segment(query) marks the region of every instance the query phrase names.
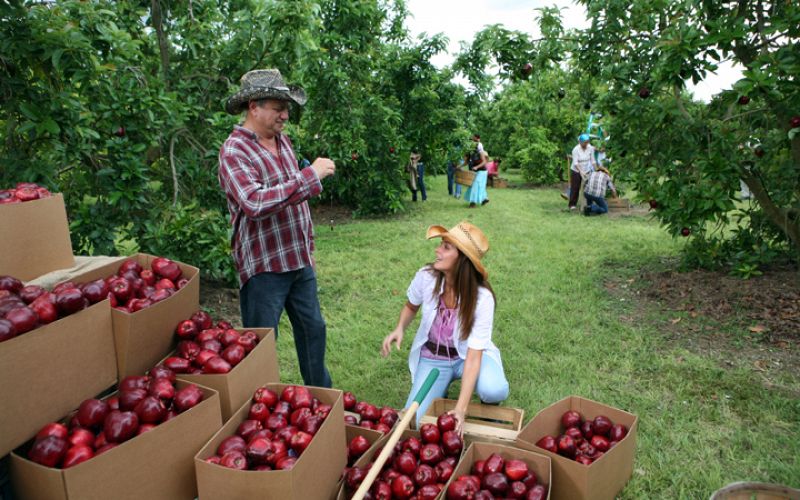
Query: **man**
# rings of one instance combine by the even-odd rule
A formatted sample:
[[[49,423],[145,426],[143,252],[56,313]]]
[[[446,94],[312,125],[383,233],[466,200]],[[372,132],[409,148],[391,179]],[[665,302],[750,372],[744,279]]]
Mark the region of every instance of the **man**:
[[[570,185],[568,206],[571,211],[576,209],[582,181],[588,178],[589,174],[597,167],[596,161],[594,155],[594,148],[589,144],[590,136],[584,133],[579,136],[579,144],[574,147],[572,151],[572,162],[570,170]]]
[[[219,182],[225,193],[233,227],[232,252],[240,279],[240,305],[244,327],[273,327],[277,330],[280,317],[285,307],[292,326],[301,374],[306,385],[332,387],[332,381],[324,362],[326,343],[326,325],[320,311],[313,257],[313,227],[307,200],[322,192],[321,180],[335,173],[335,164],[328,158],[318,158],[307,168],[299,169],[290,139],[282,133],[289,116],[289,104],[303,105],[307,99],[303,88],[286,86],[278,69],[248,71],[241,79],[241,89],[227,100],[225,108],[229,114],[246,113],[243,123],[235,127],[219,151]]]
[[[406,173],[408,176],[408,186],[412,194],[412,201],[417,202],[418,180],[419,180],[418,163],[421,157],[421,156],[416,150],[412,150],[409,157],[409,161],[406,166]]]
[[[587,204],[584,210],[584,215],[603,214],[608,212],[608,206],[605,197],[606,191],[610,189],[614,198],[618,196],[614,185],[610,178],[609,171],[604,167],[600,166],[590,174],[586,183],[584,194]]]

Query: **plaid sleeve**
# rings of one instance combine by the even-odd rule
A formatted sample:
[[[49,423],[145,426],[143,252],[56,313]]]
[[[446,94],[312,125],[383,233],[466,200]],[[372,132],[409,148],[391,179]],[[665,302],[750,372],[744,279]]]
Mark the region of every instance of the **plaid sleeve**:
[[[322,189],[321,183],[314,170],[309,168],[299,171],[287,182],[270,186],[265,185],[254,176],[255,169],[249,159],[233,150],[223,151],[220,157],[220,180],[225,190],[249,219],[260,220],[271,216],[290,205],[300,203],[320,193]]]

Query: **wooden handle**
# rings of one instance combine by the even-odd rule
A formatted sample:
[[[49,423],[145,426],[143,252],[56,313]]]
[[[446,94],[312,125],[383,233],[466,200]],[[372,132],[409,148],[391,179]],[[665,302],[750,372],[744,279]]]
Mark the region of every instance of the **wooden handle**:
[[[428,375],[402,419],[398,422],[389,438],[378,457],[374,462],[368,473],[352,498],[352,500],[362,500],[377,477],[401,436],[408,426],[411,420],[416,414],[417,409],[428,393],[439,374],[439,370],[434,368]]]

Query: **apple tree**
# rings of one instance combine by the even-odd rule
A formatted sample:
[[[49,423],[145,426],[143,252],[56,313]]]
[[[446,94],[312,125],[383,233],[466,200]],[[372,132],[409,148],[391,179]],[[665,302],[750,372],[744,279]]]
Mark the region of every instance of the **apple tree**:
[[[610,153],[616,174],[632,185],[643,200],[650,202],[656,216],[672,234],[690,237],[687,255],[692,264],[729,265],[742,276],[757,273],[757,267],[781,252],[797,253],[800,242],[800,91],[796,75],[800,74],[800,3],[788,1],[741,0],[736,2],[659,1],[649,0],[582,0],[593,25],[583,35],[578,67],[609,86],[602,100],[603,106],[616,114],[611,127]],[[743,78],[705,103],[694,100],[685,87],[688,81],[699,83],[724,62],[732,62],[743,68]],[[749,187],[753,199],[740,201],[740,179]]]

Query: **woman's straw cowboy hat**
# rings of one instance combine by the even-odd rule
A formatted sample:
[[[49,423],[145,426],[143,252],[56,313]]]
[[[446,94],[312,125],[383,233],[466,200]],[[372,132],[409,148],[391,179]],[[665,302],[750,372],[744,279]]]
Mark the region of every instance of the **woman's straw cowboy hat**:
[[[481,263],[481,260],[485,255],[489,248],[488,240],[482,231],[472,224],[466,221],[462,221],[450,230],[438,225],[433,225],[428,228],[427,233],[427,239],[441,237],[457,247],[472,263],[478,272],[483,276],[484,280],[488,280],[488,272]]]
[[[306,103],[307,97],[304,90],[297,86],[290,86],[285,83],[279,70],[275,69],[252,70],[241,77],[240,90],[230,97],[226,102],[225,109],[229,114],[238,114],[246,108],[249,101],[253,100],[268,99],[266,98],[291,101],[301,106]]]

